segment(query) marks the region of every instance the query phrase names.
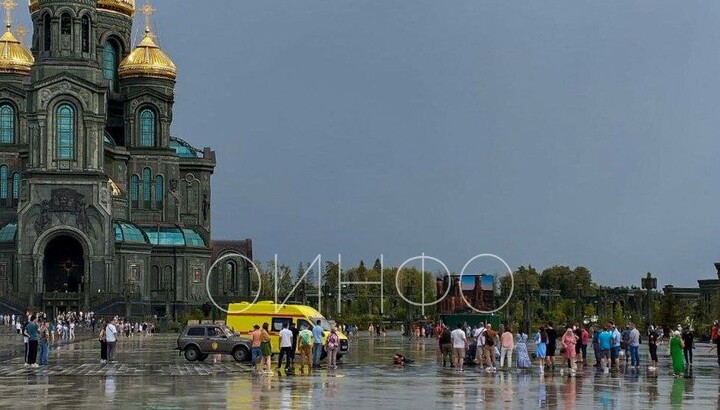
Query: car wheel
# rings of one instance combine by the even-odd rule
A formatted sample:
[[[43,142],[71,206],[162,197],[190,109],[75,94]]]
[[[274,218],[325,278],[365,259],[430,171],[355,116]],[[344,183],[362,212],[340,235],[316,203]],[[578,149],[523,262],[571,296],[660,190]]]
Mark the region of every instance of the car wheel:
[[[200,354],[197,360],[202,362],[203,361],[204,361],[210,356],[207,354]]]
[[[185,349],[184,354],[185,358],[189,361],[193,361],[198,360],[200,356],[200,352],[198,348],[195,346],[190,346]]]
[[[238,362],[250,361],[250,353],[246,347],[242,346],[237,346],[233,351],[233,358]]]

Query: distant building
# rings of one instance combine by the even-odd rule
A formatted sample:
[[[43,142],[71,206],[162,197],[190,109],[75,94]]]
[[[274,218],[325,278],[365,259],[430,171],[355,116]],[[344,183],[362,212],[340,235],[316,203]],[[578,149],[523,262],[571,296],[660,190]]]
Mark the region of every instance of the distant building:
[[[447,296],[438,304],[439,314],[471,313],[475,312],[471,307],[481,311],[489,311],[494,309],[494,278],[489,275],[483,275],[463,276],[464,286],[458,274],[454,276],[439,278],[436,282],[436,288],[437,298],[443,298],[447,291]]]

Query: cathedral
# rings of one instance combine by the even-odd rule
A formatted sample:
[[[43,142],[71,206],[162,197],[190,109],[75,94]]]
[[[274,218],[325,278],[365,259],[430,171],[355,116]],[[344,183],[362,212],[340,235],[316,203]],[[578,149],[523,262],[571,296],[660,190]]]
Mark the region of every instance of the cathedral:
[[[6,30],[0,39],[0,312],[37,309],[53,315],[68,310],[91,310],[100,314],[156,315],[168,317],[206,303],[209,299],[207,288],[220,304],[249,296],[250,270],[244,258],[252,259],[251,240],[211,240],[211,179],[217,161],[211,148],[200,149],[171,134],[177,67],[159,46],[149,19],[154,10],[148,3],[141,10],[145,15],[145,33],[133,48],[133,22],[136,12],[135,0],[28,0],[33,27],[30,50],[21,42],[24,33],[12,27],[13,0],[5,0]],[[216,261],[214,272],[207,272]]]

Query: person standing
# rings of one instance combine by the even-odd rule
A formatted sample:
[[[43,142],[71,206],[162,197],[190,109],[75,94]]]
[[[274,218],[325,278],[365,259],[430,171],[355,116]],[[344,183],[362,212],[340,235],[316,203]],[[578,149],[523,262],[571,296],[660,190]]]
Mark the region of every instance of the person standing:
[[[648,336],[648,345],[651,362],[648,370],[653,371],[657,369],[658,365],[657,350],[657,346],[659,337],[658,333],[652,324],[649,329]]]
[[[581,327],[579,344],[580,342],[580,351],[581,355],[580,360],[583,365],[583,367],[587,367],[587,347],[590,340],[590,336],[588,331],[586,328],[586,326]]]
[[[561,340],[563,350],[562,354],[565,359],[571,376],[575,376],[575,371],[576,365],[575,361],[576,355],[577,336],[574,332],[571,326],[568,326]]]
[[[255,324],[251,333],[251,359],[255,372],[258,372],[258,360],[262,358],[261,341],[261,333],[259,325]]]
[[[517,354],[517,367],[521,369],[530,368],[532,365],[527,348],[528,335],[521,330],[517,336],[517,341],[515,347]]]
[[[106,334],[107,322],[105,322],[102,326],[99,335],[99,339],[101,350],[100,364],[106,364],[107,362],[107,347]]]
[[[326,348],[328,359],[328,369],[337,369],[337,355],[339,348],[339,337],[337,334],[337,330],[333,326],[327,339]]]
[[[713,325],[711,329],[711,343],[716,345],[715,346],[715,347],[717,355],[717,362],[720,367],[720,326],[718,320],[715,320]]]
[[[291,363],[292,341],[293,336],[291,331],[289,329],[289,323],[283,323],[283,329],[279,333],[279,341],[280,349],[278,363],[278,371],[280,371],[283,363],[283,358],[286,358],[286,364],[285,369],[287,372],[290,368]]]
[[[294,322],[292,322],[289,329],[292,334],[292,344],[290,354],[290,371],[294,371],[294,366],[297,350],[297,345],[299,333],[299,330]]]
[[[512,354],[515,347],[514,338],[509,325],[505,325],[504,330],[500,337],[501,347],[500,362],[500,366],[503,371],[505,367],[504,364],[507,358],[508,370],[512,368]]]
[[[481,369],[483,368],[485,361],[484,347],[485,343],[484,336],[485,329],[485,325],[481,322],[479,326],[475,331],[474,335],[476,348],[475,357],[475,363],[480,365]]]
[[[543,375],[544,373],[547,348],[547,338],[548,338],[546,330],[541,326],[535,336],[534,341],[536,345],[536,355],[540,369],[540,374]]]
[[[303,325],[300,332],[298,337],[300,360],[301,365],[300,370],[302,372],[304,366],[307,365],[309,370],[312,365],[311,354],[313,335],[313,333]]]
[[[118,330],[116,325],[117,321],[115,318],[111,318],[105,329],[105,333],[107,354],[107,362],[111,363],[115,362],[115,352],[117,340]]]
[[[25,331],[25,335],[28,339],[28,348],[27,361],[26,366],[37,368],[39,366],[36,361],[37,361],[39,330],[36,316],[32,315],[26,327]]]
[[[496,366],[496,354],[495,354],[497,334],[492,328],[492,326],[489,322],[486,326],[486,329],[483,334],[485,344],[484,347],[485,353],[488,358],[488,366],[485,371],[489,373],[497,371]]]
[[[555,358],[558,335],[556,331],[553,327],[553,323],[551,320],[547,325],[546,331],[548,340],[547,349],[547,362],[549,367],[551,371],[555,371]]]
[[[321,321],[317,320],[315,325],[312,330],[314,342],[313,349],[313,368],[316,369],[320,368],[320,363],[322,355],[324,334],[324,330],[321,325]]]
[[[621,348],[622,342],[622,336],[617,327],[613,322],[611,331],[612,335],[611,361],[615,364],[617,370],[620,370],[620,360],[619,356]]]
[[[454,367],[453,360],[453,348],[450,330],[444,325],[439,336],[439,343],[442,356],[443,367],[446,367],[446,363],[450,362],[449,363],[451,367]]]
[[[683,350],[685,361],[685,366],[692,369],[693,361],[694,336],[692,331],[687,325],[683,330],[682,335],[683,346]]]
[[[261,350],[262,358],[264,366],[263,370],[267,373],[272,373],[271,356],[272,354],[271,341],[269,333],[269,323],[265,322],[262,327],[260,338],[261,344]]]
[[[598,339],[598,345],[600,353],[601,366],[605,374],[609,373],[609,368],[612,367],[612,352],[613,335],[611,326],[609,322],[605,329],[599,332]]]
[[[682,339],[679,331],[672,331],[672,337],[670,340],[670,354],[672,359],[673,367],[673,372],[675,376],[679,376],[685,373],[685,365],[683,359],[683,351],[685,347],[684,343]]]
[[[48,322],[43,320],[40,325],[39,332],[40,364],[41,366],[45,366],[49,365],[50,334],[49,329]]]
[[[455,366],[457,372],[462,372],[464,363],[465,353],[467,346],[467,339],[461,323],[459,323],[456,329],[451,332],[451,338],[453,346],[455,359]]]
[[[636,327],[634,323],[631,323],[628,341],[628,349],[630,354],[631,362],[631,366],[638,370],[639,367],[639,354],[640,336],[640,332]]]

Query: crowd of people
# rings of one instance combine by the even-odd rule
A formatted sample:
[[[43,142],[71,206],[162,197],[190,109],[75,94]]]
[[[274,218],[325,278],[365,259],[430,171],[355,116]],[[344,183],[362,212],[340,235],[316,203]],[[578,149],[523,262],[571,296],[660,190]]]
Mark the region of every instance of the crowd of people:
[[[328,362],[327,369],[332,370],[337,369],[337,358],[340,347],[340,339],[337,328],[333,327],[325,340],[324,330],[319,319],[311,329],[302,324],[299,328],[293,323],[284,323],[283,327],[278,336],[280,349],[277,366],[278,371],[284,368],[285,372],[295,372],[295,364],[299,365],[298,372],[303,373],[306,368],[309,373],[311,369],[319,370],[323,352],[326,354]],[[251,362],[256,373],[272,374],[272,360],[271,337],[269,333],[269,324],[264,322],[262,326],[255,324],[251,333]],[[300,360],[295,361],[298,355]]]
[[[10,327],[23,338],[25,352],[24,357],[24,366],[34,368],[49,365],[50,351],[54,346],[76,340],[78,331],[97,335],[101,345],[101,356],[100,363],[104,364],[115,361],[115,344],[120,337],[149,336],[155,332],[155,327],[152,323],[124,321],[118,318],[98,319],[93,312],[85,312],[81,311],[61,313],[51,320],[44,312],[33,312],[27,311],[25,315],[0,314],[0,326],[6,326]]]
[[[615,370],[629,369],[636,371],[640,369],[640,346],[644,338],[635,324],[629,323],[623,330],[611,322],[603,326],[574,325],[570,324],[557,330],[552,321],[538,328],[532,340],[535,346],[534,356],[541,375],[548,371],[554,372],[558,366],[561,374],[567,372],[567,376],[575,376],[578,369],[588,367],[588,347],[594,352],[595,362],[592,366],[605,373]],[[473,328],[459,323],[454,330],[441,324],[429,330],[426,325],[413,327],[412,337],[429,337],[433,334],[438,340],[438,347],[443,367],[449,366],[461,373],[465,365],[471,364],[478,365],[487,372],[493,373],[500,369],[511,368],[514,357],[517,368],[528,369],[532,367],[531,356],[528,347],[529,335],[521,330],[514,334],[510,325],[501,325],[499,331],[495,331],[490,323],[485,323]],[[673,372],[677,376],[683,375],[693,364],[693,350],[696,346],[692,327],[678,325],[677,329],[670,332],[668,343]],[[650,326],[646,334],[649,356],[648,371],[658,371],[658,346],[664,342],[664,332],[660,327]],[[717,360],[720,367],[720,325],[715,320],[710,334],[711,350],[717,351]],[[561,360],[555,361],[558,353]]]

